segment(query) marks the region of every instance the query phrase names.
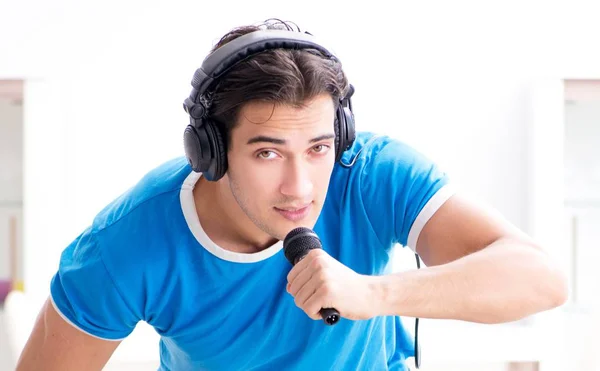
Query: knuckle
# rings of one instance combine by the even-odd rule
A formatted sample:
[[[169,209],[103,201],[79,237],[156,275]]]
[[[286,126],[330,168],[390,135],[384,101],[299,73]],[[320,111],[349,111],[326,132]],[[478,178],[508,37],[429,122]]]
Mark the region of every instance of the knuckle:
[[[320,255],[322,256],[316,256],[313,261],[316,267],[323,269],[324,268],[328,267],[329,263],[327,257],[324,255]]]
[[[319,294],[325,297],[330,296],[333,292],[334,291],[332,285],[326,282],[320,287],[319,292],[320,290]]]
[[[317,273],[315,278],[319,288],[320,287],[326,286],[329,280],[328,281],[328,276],[326,272],[322,271],[321,271]]]
[[[323,266],[323,261],[322,263],[321,259],[316,258],[311,261],[311,266],[313,269],[320,270]]]
[[[324,251],[321,249],[314,249],[310,250],[309,254],[311,257],[312,258],[318,260],[322,259],[325,255]]]
[[[305,308],[305,311],[309,317],[313,318],[315,320],[318,315],[317,311],[314,307],[314,305],[312,305]]]

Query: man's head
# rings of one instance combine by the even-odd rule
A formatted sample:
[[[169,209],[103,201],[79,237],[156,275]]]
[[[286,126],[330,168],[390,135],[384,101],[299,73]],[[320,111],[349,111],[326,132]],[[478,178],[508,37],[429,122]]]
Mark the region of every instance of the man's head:
[[[255,101],[263,101],[299,107],[312,98],[327,93],[332,100],[336,109],[340,98],[345,96],[349,89],[349,85],[340,63],[324,56],[315,49],[292,50],[288,49],[266,50],[242,62],[238,63],[226,73],[224,77],[218,81],[211,95],[208,111],[211,118],[218,123],[227,145],[229,148],[232,130],[239,124],[239,114],[242,107],[247,103]],[[285,30],[291,33],[295,32],[290,23],[277,20],[269,20],[262,24],[238,27],[224,35],[212,49],[211,53],[239,37],[255,31],[266,30]]]
[[[341,97],[347,93],[349,85],[338,61],[324,56],[316,50],[298,50],[276,49],[262,52],[236,64],[217,82],[209,98],[208,115],[218,128],[227,147],[227,172],[219,182],[228,186],[238,206],[257,227],[271,236],[282,239],[289,230],[300,225],[312,228],[322,209],[335,159],[335,113]],[[286,29],[290,24],[279,22],[268,22],[259,26],[249,26],[237,28],[223,36],[212,52],[246,33],[266,29]]]

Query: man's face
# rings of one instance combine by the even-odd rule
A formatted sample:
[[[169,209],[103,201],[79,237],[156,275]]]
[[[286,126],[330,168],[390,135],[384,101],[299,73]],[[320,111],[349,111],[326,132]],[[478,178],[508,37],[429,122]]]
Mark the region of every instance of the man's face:
[[[326,93],[306,102],[301,108],[264,102],[250,102],[241,109],[238,126],[231,132],[231,141],[228,153],[228,169],[227,176],[232,194],[241,208],[254,224],[272,237],[282,240],[291,229],[300,226],[313,228],[320,214],[326,195],[335,158],[334,139],[334,106],[331,97]]]

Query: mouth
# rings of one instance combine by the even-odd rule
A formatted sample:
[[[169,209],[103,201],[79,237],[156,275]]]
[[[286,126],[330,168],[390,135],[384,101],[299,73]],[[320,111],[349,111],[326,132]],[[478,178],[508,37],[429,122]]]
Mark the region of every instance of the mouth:
[[[274,207],[277,212],[285,218],[289,220],[294,222],[299,221],[305,218],[309,214],[311,207],[312,203],[306,205],[298,207],[286,207],[282,208]]]

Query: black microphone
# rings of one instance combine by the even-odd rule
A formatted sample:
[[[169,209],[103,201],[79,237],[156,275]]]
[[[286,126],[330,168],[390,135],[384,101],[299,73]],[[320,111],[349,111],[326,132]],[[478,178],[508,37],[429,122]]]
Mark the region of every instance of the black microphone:
[[[322,247],[321,241],[314,231],[305,227],[298,227],[289,232],[284,239],[283,246],[285,257],[292,265],[296,264],[306,256],[311,249],[321,249]],[[340,314],[335,308],[322,308],[320,311],[321,316],[327,325],[334,325],[340,320]]]

